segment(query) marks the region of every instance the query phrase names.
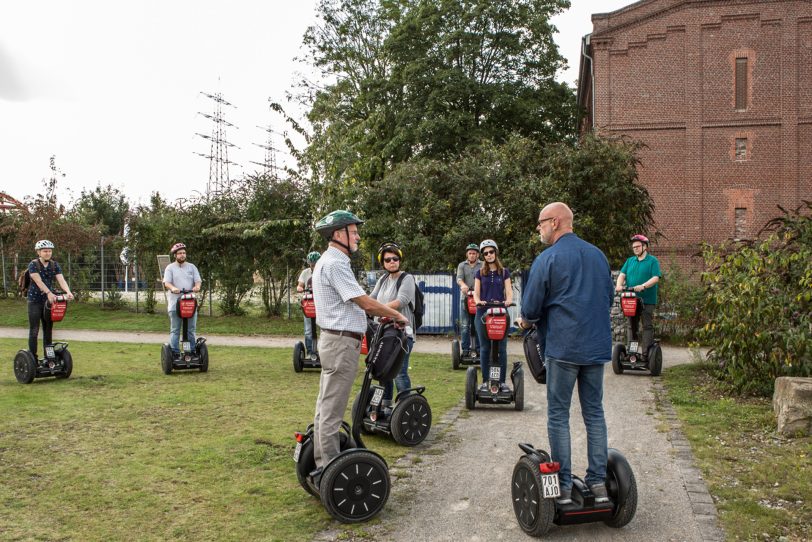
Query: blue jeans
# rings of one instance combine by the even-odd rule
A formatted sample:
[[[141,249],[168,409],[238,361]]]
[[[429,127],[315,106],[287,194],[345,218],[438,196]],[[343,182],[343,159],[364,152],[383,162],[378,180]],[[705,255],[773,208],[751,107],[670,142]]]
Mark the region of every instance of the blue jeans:
[[[182,320],[178,313],[177,309],[176,309],[169,312],[170,322],[170,346],[173,352],[177,354],[180,350],[179,345],[182,326]],[[196,322],[198,313],[196,310],[194,316],[188,319],[188,326],[187,330],[188,334],[188,341],[190,342],[192,349],[194,349],[195,343],[195,336]]]
[[[553,460],[560,463],[559,481],[562,490],[572,488],[571,454],[569,414],[574,386],[577,381],[582,415],[586,427],[588,466],[585,481],[589,486],[605,482],[608,451],[607,431],[602,402],[604,364],[579,365],[554,359],[547,357],[547,369],[548,436]]]
[[[312,331],[313,327],[311,318],[304,317],[304,333],[306,353],[310,354],[317,353],[318,350],[316,345],[313,340],[313,335]]]
[[[401,392],[410,388],[411,388],[411,382],[408,374],[408,370],[410,355],[414,342],[414,338],[408,335],[406,343],[406,353],[404,354],[403,363],[400,372],[395,378],[394,382],[390,381],[383,383],[384,388],[383,401],[391,401],[393,397],[393,384],[396,384],[398,392]]]
[[[483,340],[480,344],[480,365],[484,382],[488,381],[490,377],[491,340],[487,337],[487,331],[483,319],[485,312],[484,310],[478,310],[475,319],[477,335]],[[498,341],[499,364],[501,369],[500,374],[500,383],[504,384],[506,382],[507,370],[507,338]]]
[[[478,339],[478,333],[475,324],[475,315],[468,314],[467,307],[467,296],[461,296],[460,317],[461,349],[463,353],[471,351],[471,350],[478,351],[478,345],[482,343]],[[474,332],[472,336],[471,332],[472,326]]]

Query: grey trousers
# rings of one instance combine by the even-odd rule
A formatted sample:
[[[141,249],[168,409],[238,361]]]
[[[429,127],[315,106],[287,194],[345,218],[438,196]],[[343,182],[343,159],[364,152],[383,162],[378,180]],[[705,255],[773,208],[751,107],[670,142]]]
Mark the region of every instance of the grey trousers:
[[[314,455],[316,467],[322,467],[339,454],[340,450],[339,432],[352,388],[358,370],[361,342],[351,337],[322,333],[319,338],[318,349],[322,365],[319,394],[316,402],[314,422]]]
[[[653,322],[654,312],[656,305],[650,304],[643,304],[643,309],[639,315],[629,319],[628,340],[640,342],[641,353],[647,354],[649,346],[652,344],[654,337],[654,331]],[[639,330],[641,318],[642,320],[642,340],[640,340]]]

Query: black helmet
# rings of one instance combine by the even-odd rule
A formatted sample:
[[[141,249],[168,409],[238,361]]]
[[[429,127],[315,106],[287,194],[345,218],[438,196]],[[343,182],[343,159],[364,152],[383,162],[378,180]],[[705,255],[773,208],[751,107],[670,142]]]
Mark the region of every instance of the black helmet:
[[[397,243],[391,242],[385,242],[379,247],[377,254],[377,260],[380,266],[383,264],[383,254],[386,252],[391,252],[395,254],[402,260],[403,258],[403,254],[401,249]]]

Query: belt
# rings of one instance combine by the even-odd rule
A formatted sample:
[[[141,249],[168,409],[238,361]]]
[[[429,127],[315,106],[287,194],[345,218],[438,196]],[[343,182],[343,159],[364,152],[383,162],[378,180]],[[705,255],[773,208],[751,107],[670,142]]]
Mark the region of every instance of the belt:
[[[322,327],[321,331],[327,333],[340,336],[345,336],[353,338],[359,341],[363,340],[363,334],[361,333],[353,332],[344,330],[338,331],[340,330],[323,329]]]

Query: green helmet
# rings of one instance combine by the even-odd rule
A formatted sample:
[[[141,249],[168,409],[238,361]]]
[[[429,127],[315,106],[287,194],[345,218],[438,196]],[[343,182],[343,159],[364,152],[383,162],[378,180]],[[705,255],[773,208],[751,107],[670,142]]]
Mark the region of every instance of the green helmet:
[[[472,243],[466,246],[466,253],[470,250],[475,250],[478,252],[480,252],[479,247],[476,243]]]
[[[313,251],[309,253],[308,252],[306,259],[306,261],[310,264],[316,263],[319,259],[321,254],[317,251]]]
[[[321,234],[324,238],[328,240],[332,237],[332,233],[336,230],[346,227],[352,224],[360,225],[365,222],[351,212],[344,210],[336,210],[328,214],[316,222],[314,229]]]

